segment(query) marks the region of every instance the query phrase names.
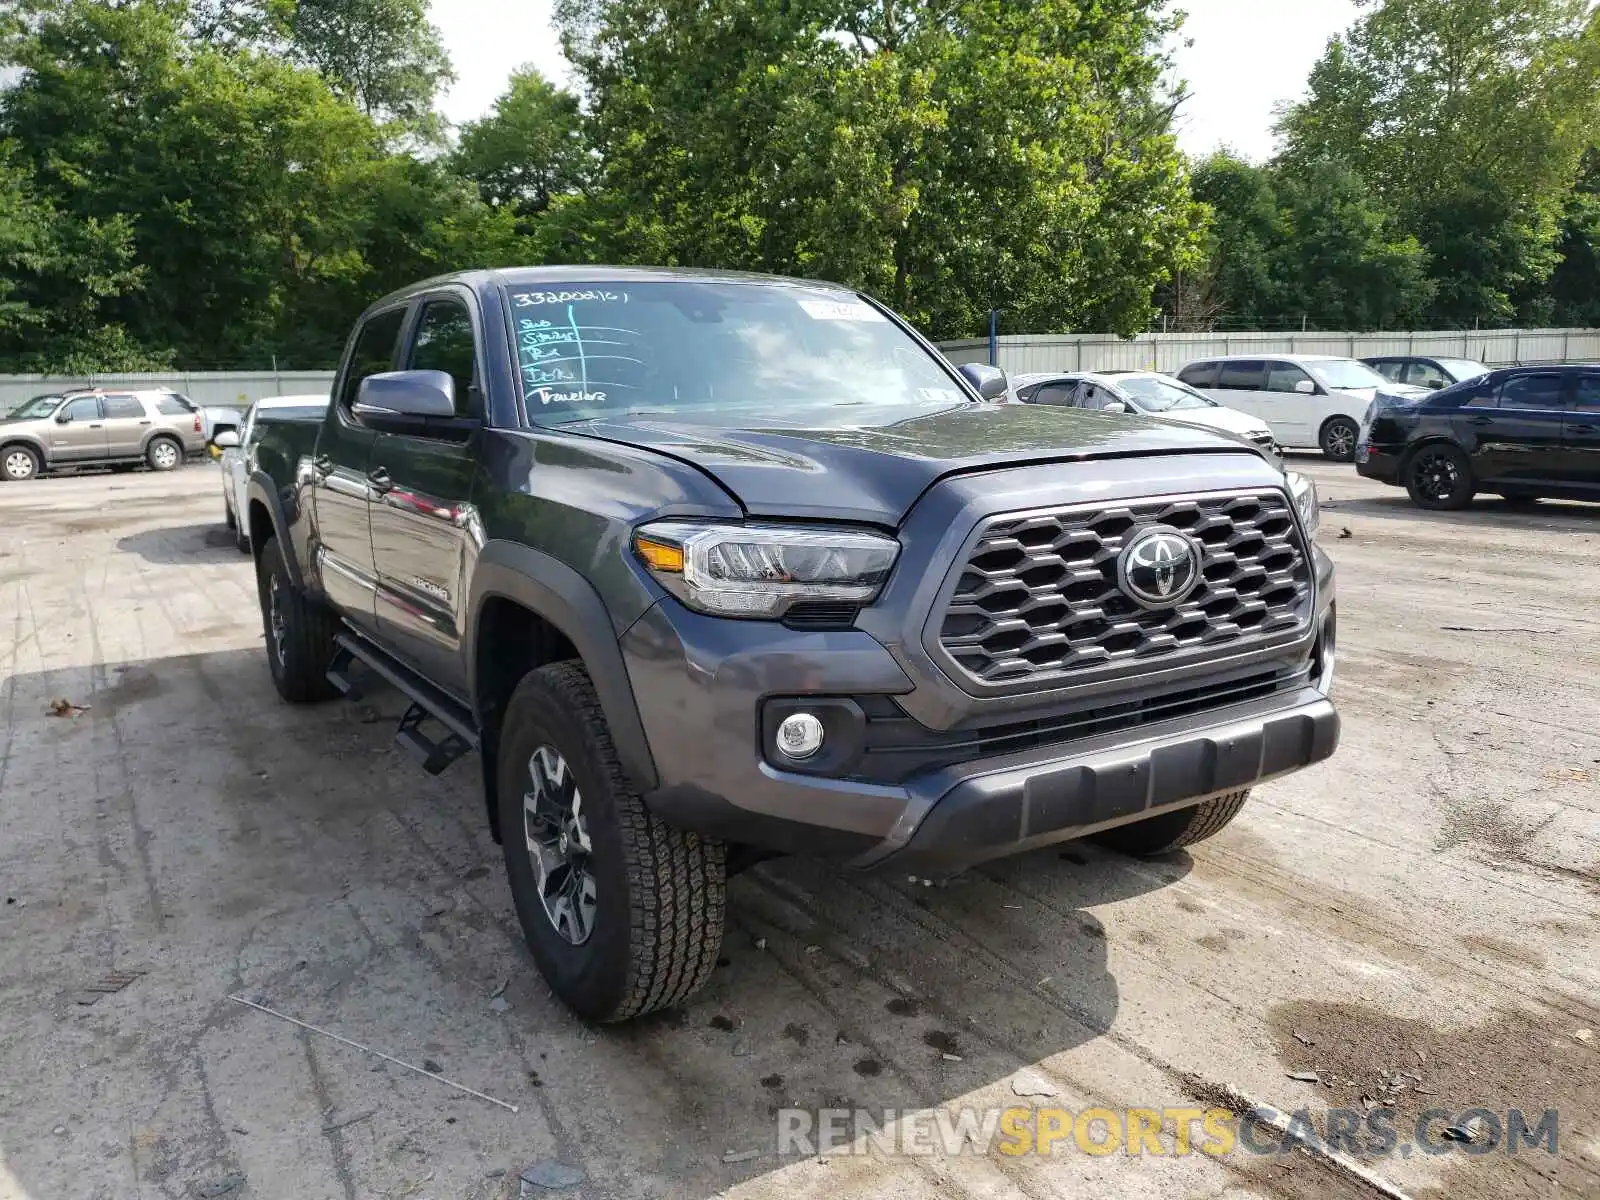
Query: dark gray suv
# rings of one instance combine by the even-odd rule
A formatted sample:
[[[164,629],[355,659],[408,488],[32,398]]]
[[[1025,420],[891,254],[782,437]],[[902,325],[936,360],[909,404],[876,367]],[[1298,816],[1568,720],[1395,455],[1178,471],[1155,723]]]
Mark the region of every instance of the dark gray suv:
[[[727,873],[773,852],[826,856],[852,867],[939,878],[996,857],[1091,834],[1133,854],[1161,854],[1216,833],[1239,811],[1251,786],[1324,759],[1335,750],[1333,565],[1315,544],[1316,492],[1238,438],[1136,417],[990,402],[1008,386],[995,368],[954,368],[892,312],[837,285],[734,274],[583,268],[464,273],[421,283],[374,304],[353,329],[324,421],[272,425],[251,447],[245,521],[257,565],[269,668],[283,698],[302,703],[391,683],[412,699],[396,738],[434,772],[475,751],[527,944],[557,994],[586,1018],[614,1021],[678,1002],[706,980],[718,957]]]

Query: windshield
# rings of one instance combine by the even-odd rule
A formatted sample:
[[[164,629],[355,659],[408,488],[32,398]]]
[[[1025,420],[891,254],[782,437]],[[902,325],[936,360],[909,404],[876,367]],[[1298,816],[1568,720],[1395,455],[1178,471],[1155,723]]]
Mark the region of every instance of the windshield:
[[[1219,407],[1216,403],[1206,398],[1180,382],[1152,376],[1118,377],[1115,381],[1118,388],[1135,400],[1139,407],[1150,412],[1165,412],[1174,410]]]
[[[1443,359],[1437,360],[1440,367],[1455,382],[1462,382],[1479,377],[1488,373],[1489,369],[1485,364],[1472,360],[1464,360]]]
[[[1328,389],[1358,390],[1388,387],[1388,381],[1364,364],[1354,359],[1330,359],[1332,360],[1302,362],[1303,366],[1307,369]]]
[[[641,413],[707,413],[752,406],[797,410],[852,405],[921,405],[933,410],[967,402],[967,397],[940,362],[878,310],[849,291],[772,282],[629,281],[511,288],[510,294],[526,408],[530,421],[548,423]]]
[[[38,396],[33,398],[10,411],[7,416],[18,419],[30,419],[50,416],[65,397],[57,394]]]

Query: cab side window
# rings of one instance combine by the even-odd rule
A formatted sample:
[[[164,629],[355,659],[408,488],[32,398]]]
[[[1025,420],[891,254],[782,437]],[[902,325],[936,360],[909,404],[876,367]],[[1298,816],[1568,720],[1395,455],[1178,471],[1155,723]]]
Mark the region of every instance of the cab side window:
[[[1574,405],[1575,410],[1590,413],[1600,413],[1600,374],[1584,374],[1577,379],[1576,395]]]
[[[1297,391],[1297,387],[1302,381],[1311,382],[1310,376],[1299,367],[1291,363],[1279,362],[1270,362],[1268,366],[1267,391],[1293,393]]]
[[[375,315],[364,324],[357,336],[339,394],[339,403],[347,408],[354,404],[361,381],[369,376],[393,370],[395,351],[405,314],[405,308],[394,308]]]
[[[81,397],[70,402],[63,410],[68,421],[73,422],[99,421],[101,414],[99,398],[92,397]]]
[[[1501,386],[1498,406],[1502,409],[1541,410],[1559,410],[1562,406],[1563,377],[1560,373],[1552,372],[1517,376],[1507,380]]]
[[[1243,360],[1222,363],[1216,388],[1226,390],[1262,390],[1266,365],[1264,361],[1256,360]]]
[[[1199,389],[1211,388],[1216,386],[1217,373],[1218,365],[1214,362],[1192,364],[1184,368],[1177,377],[1187,385]]]
[[[450,375],[454,383],[454,398],[457,418],[477,418],[476,361],[474,333],[470,313],[461,301],[454,299],[435,299],[426,301],[413,340],[407,368],[417,370],[438,370]]]
[[[136,396],[124,394],[112,394],[101,397],[105,419],[130,419],[141,420],[146,419],[146,413],[143,405]]]
[[[1370,363],[1371,368],[1384,378],[1392,382],[1400,382],[1400,378],[1405,369],[1405,363],[1392,360],[1379,360]]]
[[[1413,363],[1408,368],[1404,382],[1412,385],[1429,388],[1433,390],[1440,390],[1450,385],[1451,381],[1440,368],[1431,363]]]
[[[1070,406],[1076,385],[1068,381],[1041,384],[1035,391],[1032,402],[1036,404],[1055,406]]]

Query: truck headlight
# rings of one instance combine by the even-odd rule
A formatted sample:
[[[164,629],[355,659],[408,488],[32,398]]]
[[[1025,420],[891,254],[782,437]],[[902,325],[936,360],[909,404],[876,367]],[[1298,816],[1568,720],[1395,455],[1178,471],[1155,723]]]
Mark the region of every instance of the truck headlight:
[[[1313,480],[1299,473],[1289,472],[1285,477],[1305,531],[1309,534],[1315,534],[1320,525],[1320,510],[1318,494]]]
[[[766,525],[710,524],[682,521],[663,521],[640,527],[633,536],[633,549],[655,579],[691,608],[716,615],[760,619],[779,619],[797,601],[817,601],[866,604],[876,596],[897,558],[900,544],[892,538],[866,531]]]

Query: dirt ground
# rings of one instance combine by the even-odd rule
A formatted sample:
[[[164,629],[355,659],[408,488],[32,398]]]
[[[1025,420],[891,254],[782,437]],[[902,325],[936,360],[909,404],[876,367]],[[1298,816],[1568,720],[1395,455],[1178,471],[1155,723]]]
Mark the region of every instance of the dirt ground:
[[[1322,540],[1339,565],[1341,749],[1331,762],[1261,789],[1234,826],[1188,855],[1144,865],[1080,844],[994,865],[937,890],[795,862],[765,863],[731,882],[724,966],[690,1006],[621,1028],[587,1029],[552,1000],[524,952],[470,762],[432,780],[390,746],[398,695],[308,709],[281,705],[268,681],[251,569],[225,535],[214,467],[0,485],[0,1198],[499,1197],[547,1194],[518,1175],[551,1160],[583,1172],[567,1197],[1359,1197],[1600,1197],[1600,506],[1545,504],[1525,512],[1485,499],[1463,514],[1429,515],[1345,469],[1306,459],[1329,501]],[[1381,1184],[1298,1153],[1178,1156],[1170,1124],[1155,1154],[1088,1156],[1067,1140],[1051,1155],[778,1154],[778,1108],[1202,1107],[1215,1103],[1389,1111],[1405,1146],[1361,1161]],[[1559,1113],[1559,1151],[1447,1142],[1448,1154],[1403,1153],[1423,1110]],[[240,994],[516,1106],[516,1113],[228,1000]],[[88,707],[72,716],[46,715],[57,697]]]

